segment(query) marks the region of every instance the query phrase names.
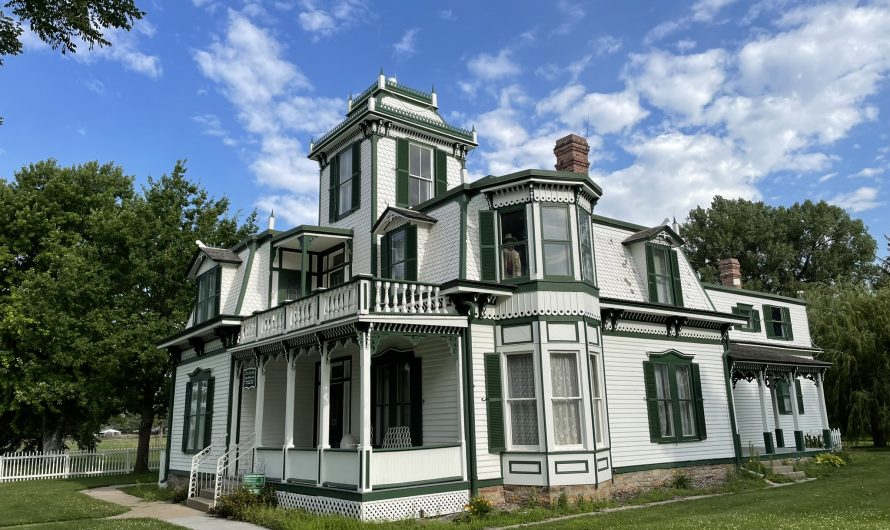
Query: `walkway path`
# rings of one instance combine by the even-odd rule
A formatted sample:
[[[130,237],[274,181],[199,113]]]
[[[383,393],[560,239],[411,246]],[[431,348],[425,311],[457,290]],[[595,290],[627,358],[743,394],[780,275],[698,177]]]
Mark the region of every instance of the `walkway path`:
[[[182,505],[158,501],[145,501],[141,498],[124,493],[119,488],[125,486],[119,485],[85,490],[81,492],[100,500],[131,508],[126,513],[111,517],[111,519],[134,518],[151,518],[161,520],[195,530],[264,530],[260,527],[249,523],[232,521],[224,519],[212,517],[200,511]]]

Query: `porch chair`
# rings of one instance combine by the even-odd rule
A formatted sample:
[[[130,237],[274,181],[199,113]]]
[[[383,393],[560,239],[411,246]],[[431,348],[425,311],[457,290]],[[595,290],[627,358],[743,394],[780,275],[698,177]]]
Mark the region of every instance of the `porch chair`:
[[[382,448],[405,448],[412,447],[410,428],[407,426],[395,426],[387,429],[382,444]]]

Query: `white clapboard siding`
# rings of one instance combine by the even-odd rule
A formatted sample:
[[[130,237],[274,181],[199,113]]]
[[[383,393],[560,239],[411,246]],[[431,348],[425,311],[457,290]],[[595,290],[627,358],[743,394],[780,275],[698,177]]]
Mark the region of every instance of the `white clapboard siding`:
[[[604,347],[604,360],[613,463],[614,467],[630,466],[734,457],[722,356],[724,348],[719,344],[686,343],[605,335],[603,339]],[[643,362],[648,359],[647,352],[658,353],[672,348],[694,357],[693,362],[699,364],[707,429],[707,439],[702,441],[659,444],[650,442],[649,426],[643,375]]]
[[[442,339],[431,337],[418,344],[414,353],[421,358],[422,367],[423,423],[423,445],[438,444],[451,444],[459,442],[458,391],[456,358],[452,356],[447,345]]]
[[[484,358],[485,353],[495,353],[494,326],[474,324],[471,330],[472,336],[473,384],[473,402],[475,418],[475,432],[477,475],[479,479],[501,478],[500,455],[488,453],[488,432],[486,402],[482,399],[486,398],[485,387]]]
[[[255,436],[256,397],[257,389],[245,389],[241,391],[240,415],[239,442],[251,439]]]
[[[285,359],[280,358],[273,361],[268,361],[265,367],[265,394],[263,414],[263,436],[258,446],[283,448],[284,440],[285,423],[287,367]]]
[[[754,293],[744,291],[734,292],[728,292],[723,290],[709,289],[705,286],[706,291],[717,311],[730,313],[735,306],[740,303],[752,305],[760,314],[761,332],[750,332],[740,331],[737,326],[730,333],[730,340],[747,341],[755,341],[782,346],[789,346],[812,347],[808,323],[806,308],[802,300],[798,303],[790,301],[775,300],[761,297]],[[793,341],[771,339],[767,338],[763,307],[764,304],[779,307],[787,307],[791,319]]]
[[[190,471],[192,455],[182,453],[183,419],[185,408],[185,394],[186,386],[189,381],[189,375],[197,369],[209,369],[215,381],[214,387],[212,430],[211,439],[213,444],[221,446],[218,454],[221,454],[226,442],[228,409],[228,400],[230,389],[230,366],[231,358],[229,354],[221,353],[191,362],[177,367],[174,390],[174,401],[171,437],[171,446],[170,469],[180,471]],[[212,463],[208,460],[202,470],[209,471],[215,470],[215,458]]]

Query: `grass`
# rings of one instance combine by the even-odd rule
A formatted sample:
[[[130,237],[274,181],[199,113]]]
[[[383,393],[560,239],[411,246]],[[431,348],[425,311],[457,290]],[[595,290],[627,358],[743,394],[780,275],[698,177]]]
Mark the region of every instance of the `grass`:
[[[710,493],[734,493],[726,495],[637,509],[595,514],[558,521],[545,522],[535,528],[547,530],[603,529],[621,527],[645,530],[686,529],[741,529],[775,527],[806,530],[845,528],[869,529],[890,528],[890,506],[886,492],[890,490],[890,451],[853,451],[851,464],[837,468],[805,466],[808,474],[821,476],[820,480],[769,489],[762,480],[748,473],[735,472],[726,485],[707,489],[663,488],[620,502],[624,505],[636,505]],[[260,507],[248,508],[246,520],[273,530],[446,530],[475,530],[542,521],[565,515],[600,511],[620,504],[616,502],[588,502],[578,510],[575,499],[570,498],[567,506],[561,509],[529,506],[510,512],[497,512],[485,517],[459,516],[457,521],[434,519],[372,524],[334,516],[316,516],[295,510]]]
[[[68,528],[74,527],[72,521],[107,517],[127,512],[127,508],[94,499],[78,492],[84,489],[119,484],[155,481],[157,476],[155,472],[144,474],[134,474],[62,480],[41,480],[0,484],[0,527],[32,523],[44,523],[60,521],[67,521]]]
[[[28,530],[34,529],[57,530],[119,530],[181,530],[183,527],[153,519],[136,518],[132,519],[121,519],[107,520],[101,519],[70,521],[33,525],[27,526]]]
[[[138,444],[138,436],[134,435],[123,435],[115,437],[100,438],[97,447],[97,451],[102,451],[120,449],[136,449]],[[156,435],[152,435],[150,441],[150,448],[164,447],[166,444],[166,436]],[[66,441],[70,451],[74,451],[78,450],[78,446],[76,442],[71,439]]]
[[[156,484],[141,484],[120,488],[120,491],[133,496],[139,497],[146,501],[169,501],[173,498],[175,491],[174,487],[161,488]]]

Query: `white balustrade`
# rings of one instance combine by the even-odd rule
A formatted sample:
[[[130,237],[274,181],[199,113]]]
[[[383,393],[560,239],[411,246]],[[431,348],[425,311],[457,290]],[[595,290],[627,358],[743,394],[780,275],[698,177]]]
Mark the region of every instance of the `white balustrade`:
[[[376,297],[375,312],[382,313],[433,314],[455,313],[448,298],[440,294],[440,289],[437,285],[423,284],[412,282],[401,282],[393,280],[375,280],[375,289]]]
[[[289,331],[310,327],[316,323],[316,314],[315,310],[316,304],[316,297],[311,297],[305,299],[290,303],[285,306],[287,314],[286,323],[286,330]]]
[[[136,457],[136,449],[121,449],[96,452],[19,452],[0,455],[0,482],[11,482],[44,479],[51,479],[122,474],[132,473],[135,467]],[[162,448],[150,448],[148,466],[150,470],[159,470]]]
[[[256,338],[260,339],[276,335],[283,333],[286,328],[286,312],[285,307],[277,307],[269,311],[257,315],[259,319],[259,330]]]

